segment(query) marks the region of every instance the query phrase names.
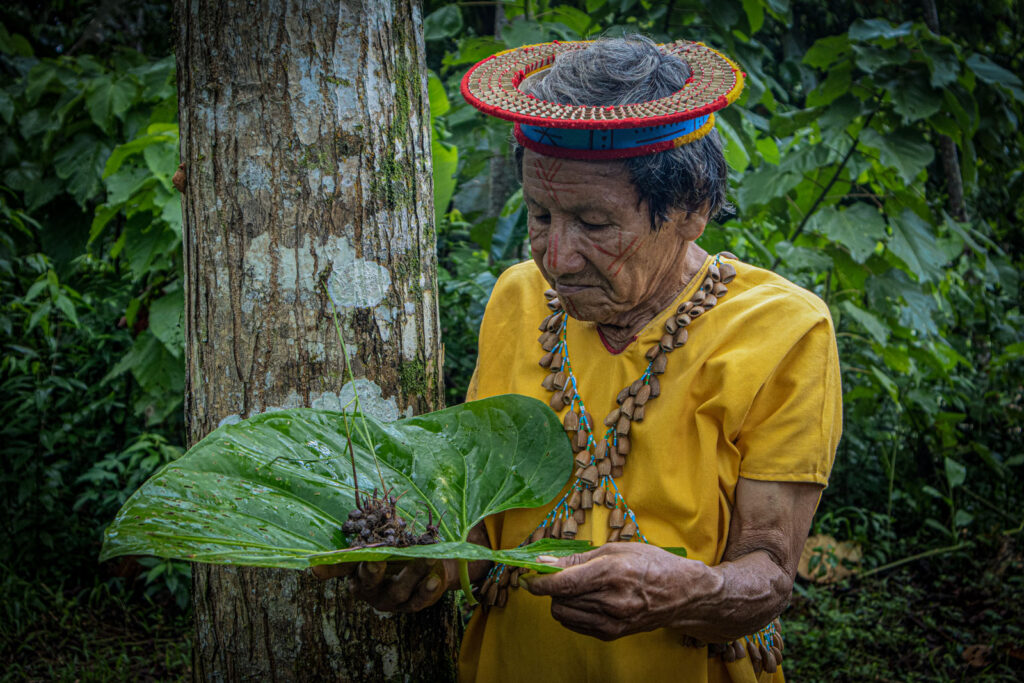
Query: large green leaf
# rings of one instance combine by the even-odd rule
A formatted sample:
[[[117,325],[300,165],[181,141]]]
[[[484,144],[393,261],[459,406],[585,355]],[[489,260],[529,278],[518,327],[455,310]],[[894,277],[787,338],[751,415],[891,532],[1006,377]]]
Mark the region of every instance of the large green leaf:
[[[846,247],[858,263],[864,263],[872,254],[878,241],[882,240],[886,233],[884,220],[876,209],[864,202],[859,202],[844,210],[838,210],[832,207],[827,207],[818,211],[812,218],[810,227],[833,241]]]
[[[509,509],[544,505],[563,488],[571,472],[572,454],[558,417],[542,402],[524,396],[508,395],[472,402],[430,414],[387,423],[338,412],[301,409],[267,413],[216,430],[179,459],[160,470],[128,500],[104,535],[103,559],[126,554],[146,554],[208,562],[298,568],[337,562],[396,557],[442,557],[468,560],[488,559],[526,566],[534,556],[486,549],[465,541],[471,528],[487,516]],[[361,492],[388,490],[397,500],[401,515],[421,532],[430,514],[439,526],[442,544],[405,548],[378,547],[350,550],[340,527],[355,504],[350,442]],[[578,552],[579,544],[550,542],[543,550],[550,555]]]
[[[904,209],[899,216],[892,221],[893,235],[888,245],[891,251],[903,261],[917,276],[922,281],[938,280],[942,277],[946,256],[936,245],[935,228],[927,223],[909,209]]]

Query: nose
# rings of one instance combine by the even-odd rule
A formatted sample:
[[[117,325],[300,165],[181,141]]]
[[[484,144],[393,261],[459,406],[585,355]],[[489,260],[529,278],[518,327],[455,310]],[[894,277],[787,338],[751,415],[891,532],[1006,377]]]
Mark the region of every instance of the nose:
[[[549,274],[556,279],[582,271],[586,264],[586,260],[581,250],[579,231],[572,221],[565,218],[552,215],[551,222],[548,232],[547,247],[544,258],[544,265]]]

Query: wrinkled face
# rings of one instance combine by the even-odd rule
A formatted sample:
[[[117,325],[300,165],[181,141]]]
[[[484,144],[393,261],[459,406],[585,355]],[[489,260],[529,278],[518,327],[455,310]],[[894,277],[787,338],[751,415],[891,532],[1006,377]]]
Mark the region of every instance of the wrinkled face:
[[[614,325],[647,301],[656,299],[660,287],[671,286],[672,275],[680,270],[687,243],[701,233],[704,223],[685,214],[673,216],[656,232],[651,230],[647,203],[641,203],[624,164],[617,162],[592,162],[558,159],[525,150],[523,160],[523,195],[529,211],[528,224],[533,258],[547,280],[557,292],[568,313],[578,319]]]

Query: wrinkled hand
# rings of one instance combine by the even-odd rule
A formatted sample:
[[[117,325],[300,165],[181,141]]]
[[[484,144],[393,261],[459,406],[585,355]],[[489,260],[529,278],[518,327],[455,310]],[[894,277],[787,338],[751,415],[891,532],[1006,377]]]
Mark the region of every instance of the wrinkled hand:
[[[589,552],[558,558],[542,556],[537,559],[565,569],[556,573],[521,577],[519,582],[535,595],[552,596],[551,616],[571,630],[603,640],[613,640],[623,636],[673,625],[681,606],[686,604],[690,585],[701,585],[700,581],[689,582],[688,577],[701,571],[703,564],[674,555],[657,547],[638,543],[609,543]]]
[[[375,562],[345,563],[334,565],[321,565],[312,568],[312,573],[318,578],[348,577],[353,595],[381,611],[398,612],[416,612],[432,605],[439,600],[457,577],[457,567],[454,561],[417,559],[412,561],[395,563]]]

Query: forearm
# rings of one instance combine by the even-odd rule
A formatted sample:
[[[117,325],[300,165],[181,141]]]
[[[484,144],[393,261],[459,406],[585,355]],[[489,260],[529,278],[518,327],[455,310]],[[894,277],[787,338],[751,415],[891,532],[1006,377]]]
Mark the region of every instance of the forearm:
[[[758,631],[780,614],[791,594],[793,579],[766,551],[756,551],[713,567],[694,562],[680,579],[688,584],[688,589],[676,593],[685,596],[679,600],[670,625],[699,640],[706,642],[727,642]]]

